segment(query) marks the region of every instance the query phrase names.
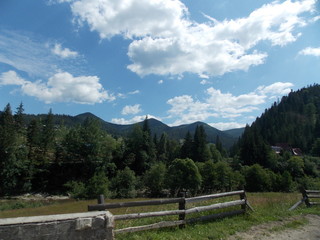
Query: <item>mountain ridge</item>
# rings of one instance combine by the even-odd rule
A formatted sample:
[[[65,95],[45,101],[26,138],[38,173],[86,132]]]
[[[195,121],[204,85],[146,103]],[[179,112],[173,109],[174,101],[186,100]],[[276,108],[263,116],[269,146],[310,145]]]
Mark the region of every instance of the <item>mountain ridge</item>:
[[[199,121],[193,123],[176,126],[170,126],[154,118],[148,119],[148,124],[151,131],[152,135],[156,134],[159,138],[164,131],[170,138],[177,140],[184,139],[188,131],[193,135],[197,126],[201,124],[204,128],[207,135],[207,140],[211,143],[215,143],[218,137],[222,144],[225,148],[229,148],[236,142],[243,132],[244,128],[222,131],[215,128],[206,123]],[[126,137],[132,130],[135,124],[142,126],[144,121],[139,122],[130,124],[117,124],[108,122],[89,112],[85,112],[74,116],[66,115],[61,115],[53,114],[55,124],[58,124],[62,122],[67,123],[66,125],[72,126],[80,123],[81,124],[85,119],[90,118],[97,119],[100,123],[102,128],[112,135],[121,137]]]

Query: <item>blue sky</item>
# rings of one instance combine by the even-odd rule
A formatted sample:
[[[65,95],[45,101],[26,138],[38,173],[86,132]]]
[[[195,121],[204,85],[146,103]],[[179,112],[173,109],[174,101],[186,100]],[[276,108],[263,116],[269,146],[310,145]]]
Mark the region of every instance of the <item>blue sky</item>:
[[[205,122],[221,130],[242,127],[249,124],[274,102],[290,92],[315,83],[320,83],[320,2],[316,0],[276,1],[252,0],[114,0],[0,0],[0,102],[3,109],[8,102],[14,110],[22,101],[26,113],[36,114],[47,113],[51,108],[54,114],[75,115],[86,112],[91,112],[106,121],[121,124],[134,123],[143,120],[146,116],[156,118],[171,126],[201,121]]]

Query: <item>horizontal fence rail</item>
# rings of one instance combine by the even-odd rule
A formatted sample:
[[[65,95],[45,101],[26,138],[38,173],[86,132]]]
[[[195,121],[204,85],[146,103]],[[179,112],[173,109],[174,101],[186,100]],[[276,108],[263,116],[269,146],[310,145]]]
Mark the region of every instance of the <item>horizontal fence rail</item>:
[[[171,198],[173,199],[169,199],[151,200],[142,201],[128,202],[113,203],[107,204],[104,203],[100,204],[92,205],[88,205],[88,211],[102,211],[108,209],[120,208],[127,207],[147,206],[156,205],[160,205],[169,204],[178,203],[183,201],[183,198]]]
[[[189,198],[181,197],[182,198],[163,199],[131,202],[111,203],[104,203],[104,199],[100,196],[98,200],[99,204],[93,205],[88,205],[88,211],[102,211],[117,208],[129,207],[146,206],[170,204],[178,204],[178,210],[172,210],[149,212],[114,215],[114,221],[146,218],[179,215],[179,220],[163,221],[147,225],[124,228],[114,230],[114,234],[133,232],[176,226],[183,227],[187,224],[201,221],[205,221],[213,219],[236,215],[245,213],[247,208],[253,210],[247,200],[244,189],[240,191],[237,191],[207,195]],[[216,203],[208,205],[194,207],[187,209],[185,204],[193,203],[226,197],[238,195],[240,196],[240,200],[236,200],[225,202]],[[233,210],[202,216],[196,218],[186,219],[187,215],[206,212],[218,209],[231,208],[229,207],[240,206],[241,210]]]
[[[296,203],[289,209],[290,211],[295,209],[301,205],[301,204],[305,203],[307,207],[310,207],[314,205],[320,205],[320,202],[309,201],[311,200],[309,199],[319,199],[320,197],[320,191],[318,190],[303,190],[302,193],[302,199]]]

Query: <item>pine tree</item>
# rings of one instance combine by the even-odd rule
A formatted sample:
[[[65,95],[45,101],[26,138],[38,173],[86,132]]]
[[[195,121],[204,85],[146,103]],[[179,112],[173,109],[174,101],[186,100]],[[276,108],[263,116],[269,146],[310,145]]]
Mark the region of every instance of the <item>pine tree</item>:
[[[211,157],[211,156],[207,143],[206,134],[203,126],[201,125],[199,126],[197,126],[195,131],[194,138],[194,142],[193,157],[194,161],[204,162],[208,161]]]
[[[186,134],[183,144],[181,147],[180,153],[180,157],[183,158],[193,158],[193,140],[190,132],[188,131]]]
[[[4,195],[11,194],[20,189],[16,189],[19,183],[19,177],[21,173],[21,162],[17,159],[16,154],[18,145],[15,123],[10,104],[7,104],[3,112],[0,117],[0,195]]]
[[[50,151],[48,150],[54,146],[55,132],[54,127],[52,110],[50,109],[45,119],[43,124],[42,137],[42,147],[45,155],[48,151]]]

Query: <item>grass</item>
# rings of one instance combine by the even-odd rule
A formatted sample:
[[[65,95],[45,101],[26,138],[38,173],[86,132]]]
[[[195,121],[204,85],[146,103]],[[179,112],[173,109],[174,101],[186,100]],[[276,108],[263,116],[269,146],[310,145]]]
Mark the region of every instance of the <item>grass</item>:
[[[282,225],[278,226],[276,226],[270,229],[270,232],[277,232],[282,231],[288,229],[295,229],[300,227],[308,223],[308,221],[307,219],[303,217],[303,218],[295,220],[290,221]]]
[[[182,230],[177,227],[126,234],[117,234],[117,240],[125,239],[128,240],[144,239],[149,240],[160,240],[164,239],[169,240],[183,240],[194,239],[198,240],[219,239],[224,239],[230,235],[240,231],[244,231],[255,225],[273,221],[281,221],[286,218],[293,216],[302,216],[306,214],[319,214],[319,207],[306,208],[304,204],[292,212],[287,210],[302,197],[300,193],[247,193],[248,200],[255,211],[242,215],[206,222],[204,222],[188,225]],[[11,217],[39,215],[57,214],[81,212],[86,212],[88,204],[96,204],[96,200],[88,201],[73,201],[61,202],[46,206],[42,206],[34,208],[26,208],[0,211],[0,218]],[[111,210],[112,214],[122,214],[136,212],[147,212],[173,209],[177,209],[177,205],[164,205],[158,206],[126,208]],[[178,216],[165,217],[148,219],[125,221],[117,222],[117,228],[121,228],[131,226],[147,224],[172,219],[177,220]],[[271,231],[280,231],[287,228],[295,228],[307,223],[303,217],[284,224],[280,227],[274,227]],[[128,200],[108,200],[108,202],[126,201]],[[133,200],[142,200],[144,199],[131,199]]]

